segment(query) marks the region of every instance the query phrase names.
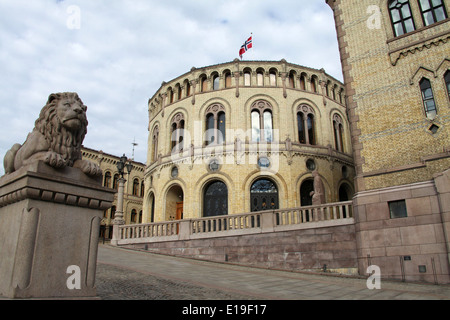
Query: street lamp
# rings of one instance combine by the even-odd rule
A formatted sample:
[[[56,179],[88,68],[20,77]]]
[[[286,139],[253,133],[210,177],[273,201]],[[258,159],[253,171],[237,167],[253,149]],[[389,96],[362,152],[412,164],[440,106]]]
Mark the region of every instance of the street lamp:
[[[115,219],[113,221],[113,237],[111,242],[113,245],[117,245],[119,239],[118,235],[119,229],[119,225],[123,225],[125,224],[123,208],[124,190],[124,186],[126,181],[123,177],[125,166],[129,175],[132,170],[133,165],[124,154],[117,163],[117,168],[121,177],[118,180],[118,191],[117,210],[115,215]]]

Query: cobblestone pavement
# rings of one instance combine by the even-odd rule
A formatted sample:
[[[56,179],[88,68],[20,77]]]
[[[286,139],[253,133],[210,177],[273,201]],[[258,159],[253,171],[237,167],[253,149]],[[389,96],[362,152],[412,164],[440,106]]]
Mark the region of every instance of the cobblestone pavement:
[[[368,290],[365,279],[328,276],[260,269],[223,264],[166,256],[112,247],[108,245],[99,245],[96,283],[98,296],[105,300],[334,300],[338,299],[351,300],[450,300],[450,286],[444,285],[417,284],[387,281],[381,281],[381,290]]]

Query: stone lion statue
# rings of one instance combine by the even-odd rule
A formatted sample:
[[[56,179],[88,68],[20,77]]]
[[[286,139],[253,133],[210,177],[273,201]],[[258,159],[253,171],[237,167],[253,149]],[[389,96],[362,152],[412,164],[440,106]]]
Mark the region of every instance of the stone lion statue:
[[[87,127],[88,123],[86,115],[87,108],[83,103],[76,93],[56,93],[50,95],[47,103],[41,111],[39,117],[35,123],[35,127],[29,135],[23,145],[15,144],[6,154],[4,160],[5,173],[9,174],[30,163],[35,161],[40,160],[52,167],[57,168],[61,168],[65,166],[73,167],[81,169],[84,173],[90,176],[98,176],[102,174],[101,169],[96,164],[82,159],[81,149],[82,143],[87,132]]]

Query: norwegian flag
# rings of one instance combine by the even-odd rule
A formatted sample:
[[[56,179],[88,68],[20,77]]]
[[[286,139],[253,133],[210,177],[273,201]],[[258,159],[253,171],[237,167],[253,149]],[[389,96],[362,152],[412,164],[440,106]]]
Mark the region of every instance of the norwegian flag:
[[[252,35],[241,47],[239,53],[240,58],[242,59],[242,55],[248,50],[252,48]]]

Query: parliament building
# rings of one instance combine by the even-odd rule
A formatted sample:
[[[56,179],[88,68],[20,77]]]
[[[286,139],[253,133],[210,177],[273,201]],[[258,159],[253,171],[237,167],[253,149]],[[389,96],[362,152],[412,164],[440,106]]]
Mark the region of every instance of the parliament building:
[[[313,188],[313,173],[317,171],[323,185],[323,203],[351,199],[354,193],[353,180],[355,175],[350,134],[346,111],[343,84],[325,72],[282,61],[236,61],[195,69],[163,84],[149,101],[149,138],[148,164],[145,175],[146,195],[144,202],[144,222],[154,222],[216,216],[311,205]]]
[[[450,25],[448,0],[326,0],[334,15],[344,80],[343,84],[325,72],[285,61],[235,61],[193,69],[168,82],[164,82],[148,101],[149,122],[148,157],[144,178],[143,222],[147,223],[228,215],[347,201],[352,201],[352,253],[347,253],[354,258],[354,266],[362,276],[370,265],[381,267],[383,277],[444,283],[449,283],[450,235]]]

